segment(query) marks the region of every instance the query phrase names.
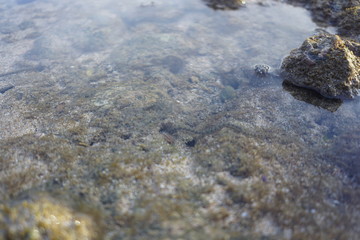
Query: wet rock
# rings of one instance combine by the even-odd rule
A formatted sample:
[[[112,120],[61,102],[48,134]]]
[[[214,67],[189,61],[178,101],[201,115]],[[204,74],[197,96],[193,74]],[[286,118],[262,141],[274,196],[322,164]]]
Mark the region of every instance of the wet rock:
[[[339,99],[332,99],[326,98],[322,96],[318,93],[312,90],[298,87],[295,86],[284,81],[283,85],[283,89],[288,92],[296,99],[313,105],[329,111],[334,112],[338,110],[341,105],[342,105],[343,101]]]
[[[34,39],[39,38],[42,34],[38,32],[33,32],[29,33],[29,34],[25,36],[25,39]]]
[[[255,74],[260,77],[264,77],[268,75],[270,68],[271,67],[265,64],[257,64],[259,65],[255,65],[254,68]]]
[[[245,4],[245,0],[203,0],[207,6],[215,10],[235,10],[240,8],[241,7]]]
[[[24,54],[24,58],[30,60],[36,60],[47,59],[47,58],[51,59],[55,58],[56,54],[53,52],[51,48],[47,47],[46,48],[44,43],[43,45],[44,40],[42,39],[37,39],[34,43],[34,44],[33,48],[28,51]]]
[[[306,39],[300,48],[292,50],[290,55],[284,59],[281,68],[281,74],[286,81],[300,87],[310,88],[318,92],[322,95],[329,98],[350,99],[358,95],[358,91],[360,88],[360,44],[349,40],[342,39],[338,35],[326,34],[320,34]]]

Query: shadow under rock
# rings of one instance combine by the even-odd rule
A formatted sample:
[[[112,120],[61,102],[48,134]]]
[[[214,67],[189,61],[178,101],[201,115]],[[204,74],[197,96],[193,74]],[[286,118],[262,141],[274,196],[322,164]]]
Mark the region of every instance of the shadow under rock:
[[[282,85],[283,85],[283,89],[288,92],[296,99],[313,105],[324,109],[331,112],[335,112],[342,105],[343,101],[339,99],[331,99],[324,97],[318,93],[310,89],[303,88],[295,86],[288,82],[284,81]]]

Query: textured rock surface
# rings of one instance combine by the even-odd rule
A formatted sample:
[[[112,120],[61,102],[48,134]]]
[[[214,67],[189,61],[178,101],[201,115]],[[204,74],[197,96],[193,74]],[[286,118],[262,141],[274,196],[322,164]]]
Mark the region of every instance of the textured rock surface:
[[[309,38],[305,40],[301,47],[292,51],[289,56],[285,58],[282,64],[282,75],[285,81],[289,82],[297,86],[309,88],[315,90],[326,97],[333,98],[354,98],[358,93],[360,86],[360,44],[352,41],[341,39],[338,35],[325,34],[321,34]]]

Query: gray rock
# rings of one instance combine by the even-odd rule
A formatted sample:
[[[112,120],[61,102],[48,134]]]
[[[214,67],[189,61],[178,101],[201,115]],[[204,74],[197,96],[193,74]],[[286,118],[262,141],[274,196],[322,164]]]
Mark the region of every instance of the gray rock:
[[[258,64],[254,66],[254,71],[256,75],[260,77],[264,77],[268,75],[270,68],[271,67],[265,64]]]
[[[300,48],[292,50],[289,56],[284,59],[281,68],[281,74],[286,82],[292,83],[297,86],[309,88],[318,92],[322,95],[329,98],[350,99],[358,95],[358,91],[360,88],[360,44],[352,41],[343,39],[336,35],[324,33],[306,39]]]

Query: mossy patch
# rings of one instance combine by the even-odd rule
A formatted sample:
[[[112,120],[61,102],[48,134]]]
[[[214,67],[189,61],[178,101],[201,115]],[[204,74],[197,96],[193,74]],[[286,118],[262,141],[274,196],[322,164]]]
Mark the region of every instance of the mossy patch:
[[[7,239],[12,240],[19,239],[40,240],[44,239],[57,240],[78,240],[93,239],[91,240],[101,239],[101,230],[97,224],[97,220],[85,213],[79,212],[63,203],[61,201],[55,200],[46,196],[39,196],[33,200],[23,200],[14,205],[0,204],[0,226],[2,230],[0,233],[0,239]]]

